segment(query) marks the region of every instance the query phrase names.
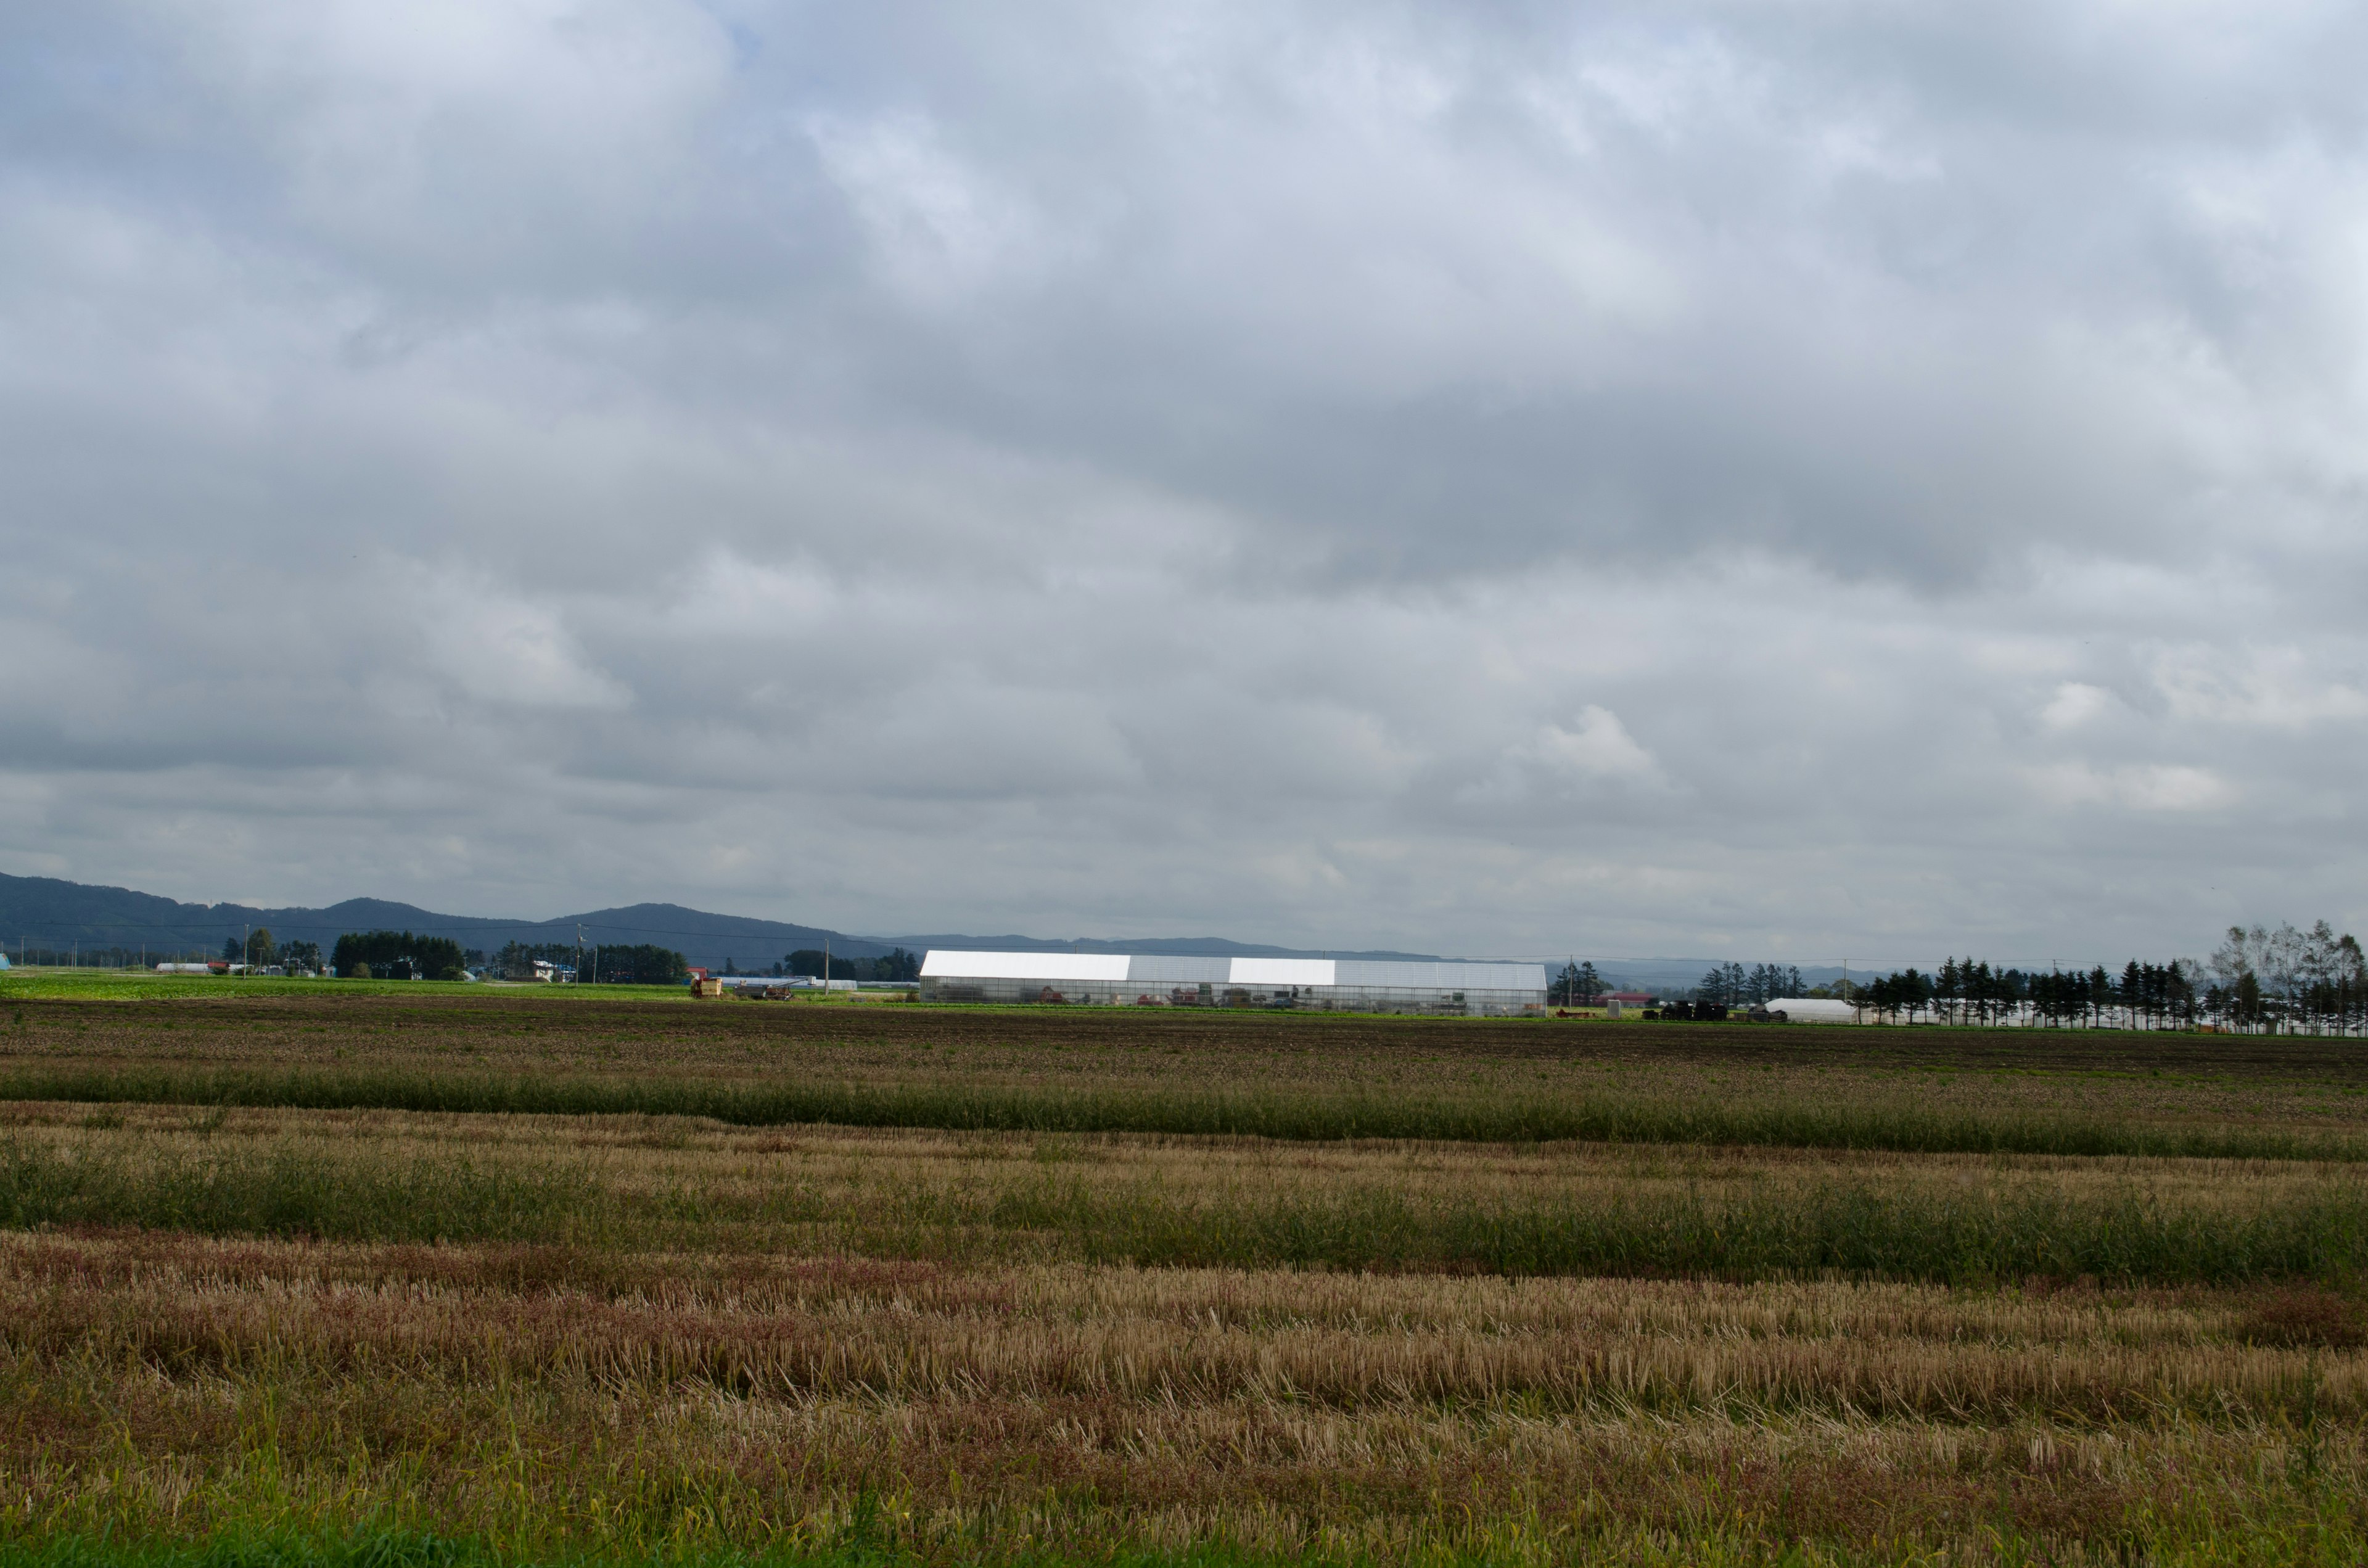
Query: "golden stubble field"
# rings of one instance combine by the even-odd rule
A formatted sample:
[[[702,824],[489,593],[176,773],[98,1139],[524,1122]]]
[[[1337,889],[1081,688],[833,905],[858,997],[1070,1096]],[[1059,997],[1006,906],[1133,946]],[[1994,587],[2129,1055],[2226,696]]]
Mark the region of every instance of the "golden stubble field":
[[[2074,1275],[1943,1282],[1737,1267],[1721,1274],[1594,1268],[1523,1278],[1478,1265],[1144,1267],[1144,1238],[1237,1252],[1497,1213],[1769,1215],[1861,1189],[1961,1215],[2039,1200],[2074,1217],[2138,1199],[2225,1231],[2264,1212],[2355,1213],[2362,1179],[2351,1161],[2137,1159],[1658,1144],[1334,1141],[725,1124],[693,1118],[19,1101],[0,1109],[0,1174],[21,1214],[87,1202],[133,1222],[33,1220],[0,1235],[0,1527],[12,1538],[198,1539],[216,1531],[427,1529],[519,1561],[738,1551],[970,1558],[1225,1548],[1257,1555],[1549,1561],[2354,1561],[2367,1537],[2368,1322],[2342,1269],[2151,1282]],[[1213,1019],[1138,1037],[1054,1014],[1031,1051],[1027,1016],[879,1010],[889,1020],[507,1003],[474,1013],[345,1004],[247,1009],[210,1001],[118,1016],[85,1004],[9,1023],[8,1060],[489,1073],[833,1073],[850,1081],[1155,1082],[1182,1069],[1256,1076],[1272,1090],[1452,1078],[1472,1092],[1620,1080],[1666,1095],[1937,1092],[2029,1107],[2057,1092],[2169,1120],[2351,1128],[2354,1079],[2324,1041],[2210,1066],[2187,1041],[2083,1041],[2059,1068],[1981,1039],[1952,1066],[1943,1040],[1818,1041],[1772,1060],[1767,1034],[1589,1040],[1577,1025],[1469,1028]]]
[[[2230,1543],[2265,1516],[2294,1526],[2357,1506],[2364,1369],[2358,1352],[2262,1342],[2321,1322],[2290,1297],[2205,1292],[1956,1292],[1873,1284],[1452,1278],[501,1248],[381,1247],[113,1235],[14,1238],[0,1252],[10,1396],[6,1465],[25,1523],[195,1532],[268,1509],[334,1520],[388,1513],[532,1549],[647,1544],[684,1530],[746,1544],[827,1540],[859,1507],[884,1508],[916,1544],[1184,1546],[1212,1539],[1289,1554],[1314,1545],[1404,1554],[1429,1544],[1538,1554],[1647,1549],[1656,1532],[1730,1551],[1800,1541],[1862,1551],[1899,1544],[1985,1556],[2006,1540]]]

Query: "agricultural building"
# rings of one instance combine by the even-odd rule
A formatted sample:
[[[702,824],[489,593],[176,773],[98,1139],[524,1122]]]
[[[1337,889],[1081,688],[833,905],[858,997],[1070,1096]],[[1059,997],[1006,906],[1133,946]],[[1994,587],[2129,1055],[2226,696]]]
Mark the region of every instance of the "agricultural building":
[[[1781,1015],[1790,1022],[1853,1023],[1861,1021],[1860,1012],[1846,1000],[1810,998],[1777,998],[1764,1004],[1770,1017]]]
[[[1056,1002],[1110,1005],[1208,1006],[1476,1016],[1542,1014],[1546,1005],[1546,978],[1542,965],[1035,952],[982,952],[931,949],[921,969],[920,999],[926,1002]]]

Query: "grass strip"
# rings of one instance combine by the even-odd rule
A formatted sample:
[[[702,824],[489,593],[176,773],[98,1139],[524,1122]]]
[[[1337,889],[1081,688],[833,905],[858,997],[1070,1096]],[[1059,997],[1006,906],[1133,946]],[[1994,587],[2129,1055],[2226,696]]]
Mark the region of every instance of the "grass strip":
[[[481,1168],[464,1160],[393,1162],[366,1158],[323,1159],[290,1146],[230,1150],[203,1158],[154,1157],[138,1160],[15,1140],[0,1142],[0,1227],[124,1226],[199,1233],[408,1242],[551,1239],[578,1232],[600,1217],[601,1204],[587,1205],[582,1179],[555,1168]]]
[[[2368,1262],[2368,1198],[2330,1196],[2233,1211],[2168,1205],[2135,1185],[2098,1195],[1964,1193],[1838,1180],[1786,1186],[1714,1200],[1695,1195],[1639,1198],[1588,1205],[1532,1201],[1418,1203],[1383,1189],[1292,1202],[1241,1200],[1193,1207],[1161,1203],[1153,1194],[1113,1194],[1082,1182],[1004,1194],[994,1202],[991,1221],[1003,1230],[1041,1230],[1075,1239],[1087,1261],[1149,1266],[1306,1267],[1487,1273],[1510,1277],[1575,1275],[1711,1278],[1737,1281],[1818,1276],[1982,1285],[2028,1278],[2095,1279],[2120,1284],[2230,1284],[2271,1279],[2352,1280]]]
[[[370,1109],[471,1114],[682,1116],[747,1127],[812,1124],[969,1131],[1250,1136],[1285,1141],[1402,1140],[1510,1143],[1557,1142],[1783,1147],[1909,1153],[2338,1161],[2368,1161],[2368,1141],[2237,1127],[2179,1127],[2110,1119],[1973,1114],[1913,1107],[1793,1101],[1746,1103],[1594,1095],[1360,1094],[940,1084],[879,1085],[390,1070],[252,1070],[39,1066],[0,1072],[0,1100],[166,1104],[324,1110]]]
[[[349,1532],[231,1529],[199,1539],[51,1534],[0,1540],[0,1568],[1376,1568],[1392,1562],[1440,1568],[1924,1568],[1937,1562],[2003,1565],[2061,1561],[2044,1538],[2027,1535],[2009,1519],[1938,1553],[1923,1541],[1902,1540],[1870,1549],[1795,1535],[1768,1518],[1739,1515],[1699,1519],[1678,1530],[1625,1526],[1554,1527],[1532,1515],[1494,1518],[1480,1515],[1386,1555],[1351,1546],[1277,1551],[1242,1549],[1219,1541],[1164,1551],[1118,1540],[1088,1550],[1019,1540],[982,1543],[909,1538],[905,1531],[846,1529],[830,1541],[794,1540],[755,1549],[731,1542],[677,1539],[656,1548],[568,1545],[521,1549],[510,1542],[399,1529]],[[2355,1565],[2364,1545],[2356,1519],[2340,1508],[2283,1498],[2264,1517],[2234,1522],[2166,1517],[2118,1531],[2102,1561],[2151,1562],[2161,1568],[2222,1568],[2230,1562]]]
[[[2031,1278],[2161,1284],[2356,1279],[2368,1261],[2368,1192],[2340,1187],[2237,1207],[2168,1203],[2136,1182],[2080,1193],[1972,1189],[1839,1177],[1771,1182],[1713,1199],[1691,1190],[1604,1199],[1528,1196],[1424,1199],[1371,1184],[1326,1192],[1178,1198],[1156,1181],[1129,1184],[1050,1173],[996,1189],[910,1186],[850,1212],[840,1193],[802,1183],[616,1185],[585,1165],[394,1159],[279,1144],[134,1157],[23,1139],[0,1142],[0,1226],[125,1226],[198,1233],[406,1242],[502,1240],[659,1247],[776,1248],[831,1244],[865,1256],[985,1258],[1025,1251],[1103,1264],[1761,1279],[1816,1276],[1973,1284]]]
[[[1426,1543],[1410,1551],[1251,1551],[1208,1546],[1166,1551],[1113,1546],[1087,1551],[1000,1542],[983,1548],[939,1543],[749,1548],[730,1544],[674,1544],[653,1550],[566,1546],[543,1550],[415,1531],[346,1536],[225,1533],[200,1540],[65,1534],[0,1540],[0,1568],[1374,1568],[1405,1562],[1429,1568],[1928,1568],[1935,1562],[2024,1564],[2055,1561],[2010,1538],[1996,1554],[1939,1556],[1919,1542],[1874,1552],[1706,1523],[1683,1532],[1657,1529],[1603,1530],[1580,1539],[1536,1540],[1532,1521],[1519,1518],[1496,1528],[1481,1522],[1461,1533],[1483,1539],[1469,1547]],[[2137,1560],[2169,1568],[2223,1568],[2231,1562],[2354,1565],[2360,1561],[2361,1535],[2305,1518],[2316,1552],[2291,1551],[2283,1517],[2260,1528],[2209,1538],[2209,1550],[2157,1550]]]
[[[291,1530],[225,1530],[200,1540],[52,1535],[0,1540],[0,1568],[947,1568],[972,1564],[983,1568],[1349,1568],[1372,1560],[1360,1554],[1252,1554],[1214,1544],[1172,1552],[1121,1546],[1087,1552],[1002,1544],[967,1551],[910,1541],[857,1522],[827,1542],[800,1542],[757,1550],[725,1542],[637,1548],[565,1547],[522,1552],[499,1542],[414,1530],[357,1530],[341,1534]],[[1497,1553],[1439,1549],[1425,1557],[1440,1568],[1497,1562]]]
[[[1338,1529],[1296,1545],[1244,1546],[1216,1531],[1195,1544],[1156,1546],[1133,1538],[1138,1520],[1111,1517],[1065,1540],[1036,1536],[1047,1510],[1014,1510],[1013,1529],[929,1527],[893,1516],[899,1499],[854,1498],[833,1523],[803,1518],[755,1543],[692,1516],[591,1541],[527,1509],[486,1535],[368,1525],[338,1531],[281,1497],[254,1512],[313,1517],[278,1528],[240,1523],[193,1534],[185,1523],[145,1531],[116,1518],[98,1530],[0,1530],[0,1568],[1931,1568],[1932,1563],[2145,1562],[2162,1568],[2222,1568],[2230,1563],[2357,1565],[2368,1545],[2355,1505],[2306,1480],[2266,1481],[2243,1507],[2193,1499],[2167,1509],[2135,1504],[2101,1542],[2056,1528],[2029,1529],[2000,1492],[1996,1517],[1951,1539],[1918,1530],[1888,1540],[1848,1540],[1797,1528],[1767,1507],[1703,1511],[1675,1527],[1586,1515],[1554,1519],[1529,1506],[1468,1508],[1373,1540]],[[1088,1517],[1091,1499],[1065,1501]]]

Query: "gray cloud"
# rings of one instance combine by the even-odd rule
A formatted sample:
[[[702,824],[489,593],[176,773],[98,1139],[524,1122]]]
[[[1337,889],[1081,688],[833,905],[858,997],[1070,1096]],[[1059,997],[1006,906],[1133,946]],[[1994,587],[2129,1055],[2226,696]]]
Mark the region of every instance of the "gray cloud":
[[[1315,945],[1918,960],[1966,945],[2017,960],[2198,949],[2233,918],[2367,917],[2351,800],[2368,733],[2362,584],[2368,183],[2354,72],[2368,26],[2351,7],[1247,6],[831,9],[522,2],[517,5],[86,6],[0,18],[0,850],[9,869],[279,903],[370,892],[491,913],[657,896],[857,928],[1226,933]]]

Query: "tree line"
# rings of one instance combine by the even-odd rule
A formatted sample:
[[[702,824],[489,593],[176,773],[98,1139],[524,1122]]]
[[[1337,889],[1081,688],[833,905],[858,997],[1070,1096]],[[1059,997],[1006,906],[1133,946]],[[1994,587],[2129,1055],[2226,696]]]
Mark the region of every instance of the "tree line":
[[[1737,961],[1713,966],[1694,987],[1678,994],[1689,1000],[1732,1006],[1763,1004],[1781,998],[1810,994],[1798,967],[1762,962],[1747,968]],[[1571,961],[1555,973],[1549,985],[1549,1001],[1563,1006],[1582,1006],[1613,989],[1592,962]]]
[[[2285,923],[2277,928],[2232,926],[2208,961],[2175,958],[2160,964],[2130,960],[2117,975],[2100,964],[2089,970],[2031,971],[1952,958],[1930,976],[1911,968],[1847,987],[1847,1001],[1894,1022],[2027,1023],[2048,1027],[2187,1028],[2205,1025],[2246,1032],[2353,1033],[2368,1029],[2368,961],[2358,940],[2321,920],[2305,931]]]
[[[1728,962],[1710,969],[1693,989],[1691,1000],[1732,1006],[1765,1004],[1782,998],[1804,996],[1807,990],[1798,967],[1759,962],[1747,971],[1741,963]]]
[[[689,979],[689,966],[683,953],[651,944],[613,944],[582,948],[569,943],[522,944],[513,940],[495,954],[487,968],[490,971],[510,980],[533,980],[537,961],[571,969],[577,983],[661,985],[681,985]]]
[[[833,954],[827,956],[828,978],[879,982],[899,982],[918,980],[922,958],[899,947],[883,956],[867,959],[850,959]],[[781,967],[791,976],[823,978],[826,955],[823,949],[798,949],[785,955]]]
[[[412,979],[456,981],[465,977],[465,955],[460,944],[452,939],[400,931],[381,930],[341,935],[334,946],[330,963],[339,978]]]
[[[2054,1027],[2102,1027],[2108,1017],[2154,1028],[2184,1028],[2199,1021],[2200,998],[2192,968],[2181,960],[2159,966],[2131,960],[2118,978],[2101,964],[2087,971],[2026,971],[1977,960],[1951,959],[1930,976],[1912,968],[1845,987],[1845,998],[1862,1013],[1871,1012],[1890,1021],[1984,1024],[2029,1021]]]

